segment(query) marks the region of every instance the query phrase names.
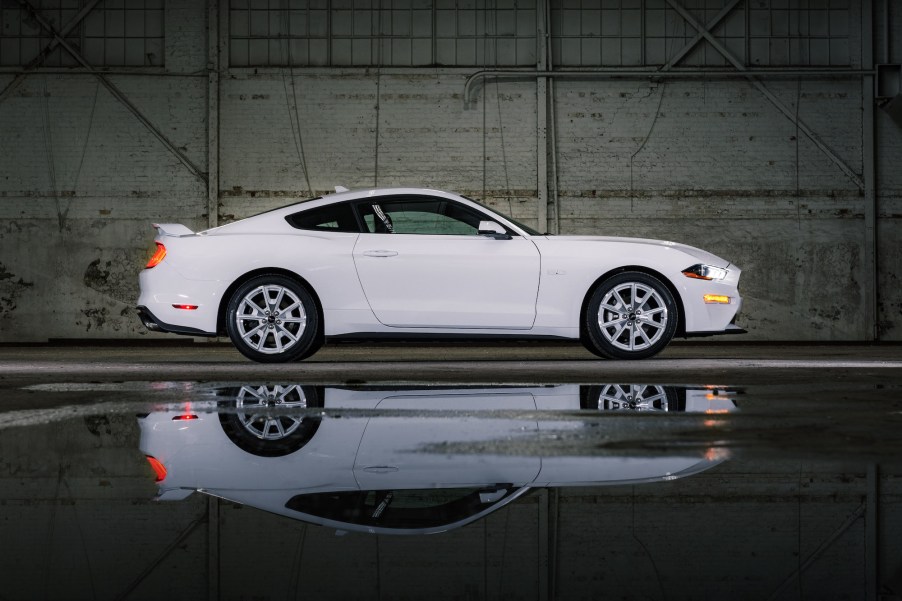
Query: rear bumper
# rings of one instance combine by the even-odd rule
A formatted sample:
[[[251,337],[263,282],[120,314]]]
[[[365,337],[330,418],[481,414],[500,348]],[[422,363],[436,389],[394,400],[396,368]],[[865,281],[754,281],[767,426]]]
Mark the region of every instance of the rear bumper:
[[[207,332],[197,328],[175,325],[166,323],[158,319],[150,310],[143,306],[137,306],[137,313],[143,324],[149,331],[170,333],[193,336],[214,337],[218,335],[215,333]]]

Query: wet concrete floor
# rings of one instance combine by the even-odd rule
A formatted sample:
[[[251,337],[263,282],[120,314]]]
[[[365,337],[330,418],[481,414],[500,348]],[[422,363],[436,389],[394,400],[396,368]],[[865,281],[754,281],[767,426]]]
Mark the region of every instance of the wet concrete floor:
[[[303,363],[261,366],[245,360],[225,345],[0,347],[0,599],[302,599],[901,599],[902,579],[902,346],[704,344],[674,345],[656,359],[639,362],[599,361],[576,345],[333,345]]]
[[[331,344],[304,362],[269,365],[257,364],[244,359],[229,344],[197,344],[154,346],[64,346],[0,347],[0,387],[50,381],[221,380],[233,380],[289,376],[312,383],[375,383],[379,382],[538,383],[593,382],[608,380],[685,383],[705,381],[753,384],[819,382],[902,383],[902,344],[804,345],[698,343],[671,344],[662,354],[644,361],[607,361],[599,359],[577,344],[485,344],[481,345]]]

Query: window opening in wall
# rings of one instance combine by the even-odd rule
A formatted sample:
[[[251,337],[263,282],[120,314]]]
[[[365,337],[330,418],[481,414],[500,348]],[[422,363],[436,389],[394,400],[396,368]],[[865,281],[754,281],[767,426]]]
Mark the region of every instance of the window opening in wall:
[[[666,0],[550,0],[553,62],[559,67],[602,66],[619,67],[664,65],[697,35],[697,31]],[[740,2],[711,28],[711,35],[743,64],[750,67],[787,66],[851,66],[849,24],[852,17],[850,0],[758,0]],[[685,67],[726,67],[730,64],[721,53],[706,40],[702,40],[678,64]],[[703,26],[707,26],[731,1],[725,0],[676,0]]]
[[[83,56],[90,65],[100,67],[127,66],[164,66],[164,0],[103,0],[88,13],[65,37],[66,41]],[[51,33],[44,28],[15,0],[0,0],[0,66],[22,66],[32,62],[53,39]],[[34,9],[58,31],[66,27],[86,4],[88,0],[30,0]],[[76,60],[59,45],[41,62],[42,66],[78,66]]]
[[[420,66],[431,65],[454,66],[534,66],[536,62],[536,0],[230,0],[230,66]],[[287,42],[290,52],[281,49]]]

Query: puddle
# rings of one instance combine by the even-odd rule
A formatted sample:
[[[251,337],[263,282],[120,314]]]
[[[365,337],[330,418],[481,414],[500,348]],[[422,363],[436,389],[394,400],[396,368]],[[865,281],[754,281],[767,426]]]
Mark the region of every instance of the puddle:
[[[520,386],[333,386],[292,382],[135,382],[38,385],[18,391],[41,399],[41,409],[0,412],[0,564],[5,568],[3,599],[218,597],[240,599],[324,598],[329,599],[767,598],[860,599],[878,583],[888,598],[902,590],[902,483],[902,408],[898,388],[623,384]]]

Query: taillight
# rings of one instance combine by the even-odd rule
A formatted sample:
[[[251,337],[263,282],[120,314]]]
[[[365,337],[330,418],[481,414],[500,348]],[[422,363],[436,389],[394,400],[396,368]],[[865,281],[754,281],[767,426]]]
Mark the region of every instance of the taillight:
[[[155,242],[157,249],[153,256],[149,260],[145,267],[146,269],[152,268],[159,264],[165,257],[167,253],[165,246],[159,242]]]
[[[167,475],[167,471],[164,465],[160,461],[155,458],[151,456],[146,456],[146,457],[156,476],[155,482],[159,483],[165,479]]]

